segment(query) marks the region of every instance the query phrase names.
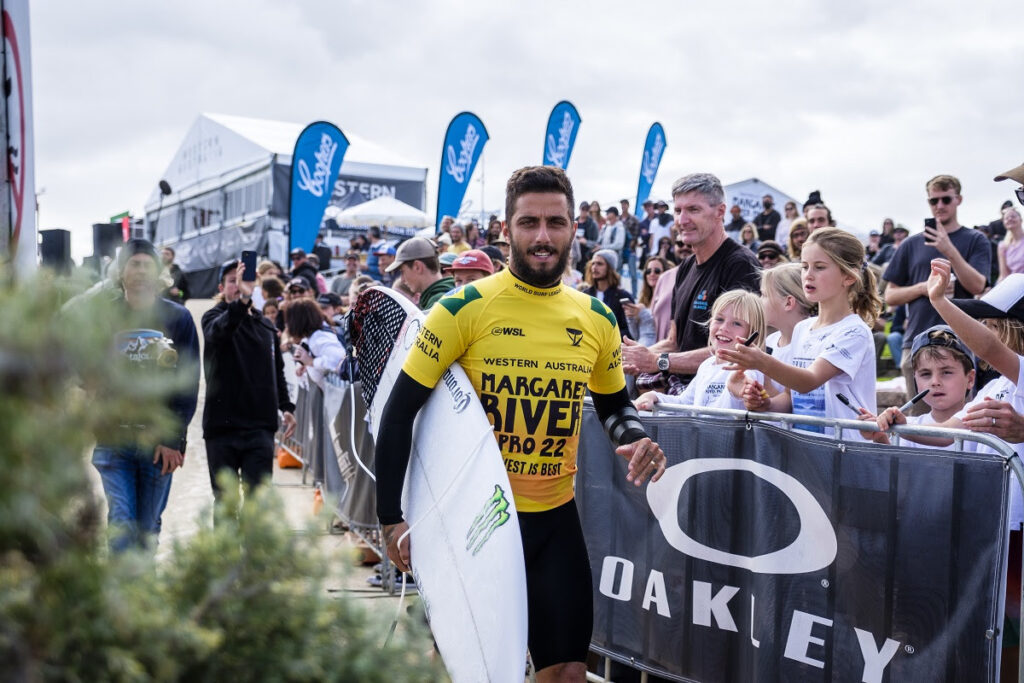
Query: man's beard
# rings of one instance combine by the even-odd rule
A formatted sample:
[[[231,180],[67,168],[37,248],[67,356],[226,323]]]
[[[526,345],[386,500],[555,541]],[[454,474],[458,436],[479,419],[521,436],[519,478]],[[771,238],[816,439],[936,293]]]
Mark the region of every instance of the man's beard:
[[[533,247],[523,250],[518,247],[514,240],[510,240],[510,269],[519,279],[535,287],[544,288],[553,286],[560,281],[568,262],[570,249],[566,248],[560,253],[550,267],[541,269],[531,267],[525,257],[541,247]],[[549,251],[555,252],[555,248],[551,245],[545,245]]]

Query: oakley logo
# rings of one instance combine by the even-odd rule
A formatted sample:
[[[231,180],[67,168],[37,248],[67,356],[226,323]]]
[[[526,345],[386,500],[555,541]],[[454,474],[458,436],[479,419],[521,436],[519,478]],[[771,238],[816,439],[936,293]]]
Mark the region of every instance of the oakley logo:
[[[571,346],[575,347],[579,347],[581,341],[583,337],[583,332],[580,330],[572,328],[565,328],[571,342]]]
[[[649,506],[657,519],[667,542],[680,552],[694,558],[728,566],[744,568],[758,574],[798,574],[816,571],[829,566],[835,559],[837,552],[837,539],[828,517],[812,494],[795,478],[772,467],[742,459],[720,458],[696,458],[668,468],[660,480],[648,485],[647,496]],[[799,514],[800,530],[797,538],[789,545],[777,551],[753,557],[733,554],[703,545],[689,536],[680,528],[678,519],[679,499],[683,486],[692,477],[712,471],[746,471],[775,486],[789,499]]]

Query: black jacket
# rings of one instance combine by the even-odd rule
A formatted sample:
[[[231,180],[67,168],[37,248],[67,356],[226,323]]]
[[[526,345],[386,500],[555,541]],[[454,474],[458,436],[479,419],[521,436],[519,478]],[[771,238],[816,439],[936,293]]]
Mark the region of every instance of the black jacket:
[[[620,336],[629,335],[629,331],[627,319],[620,299],[628,299],[631,303],[635,301],[633,295],[626,291],[618,288],[610,288],[604,292],[604,302],[609,308],[615,316],[619,326]],[[584,293],[597,298],[598,291],[595,286],[591,286],[583,290]]]
[[[289,399],[282,356],[273,324],[256,311],[239,300],[230,304],[222,301],[203,315],[202,322],[205,345],[203,354],[206,383],[206,394],[203,421],[204,436],[208,437],[233,431],[261,429],[275,431],[278,426],[278,410],[292,412],[295,408]]]
[[[310,289],[315,293],[319,293],[316,276],[318,272],[309,261],[304,261],[303,263],[295,267],[291,274],[291,278],[300,277],[305,279],[309,284]]]

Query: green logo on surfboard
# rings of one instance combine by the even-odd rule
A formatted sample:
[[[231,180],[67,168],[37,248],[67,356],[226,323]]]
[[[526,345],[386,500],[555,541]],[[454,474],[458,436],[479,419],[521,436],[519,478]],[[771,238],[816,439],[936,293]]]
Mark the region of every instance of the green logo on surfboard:
[[[496,530],[507,522],[510,517],[508,511],[509,503],[502,488],[495,484],[493,495],[488,499],[468,530],[466,536],[467,542],[466,547],[467,551],[471,551],[472,555],[476,555]]]

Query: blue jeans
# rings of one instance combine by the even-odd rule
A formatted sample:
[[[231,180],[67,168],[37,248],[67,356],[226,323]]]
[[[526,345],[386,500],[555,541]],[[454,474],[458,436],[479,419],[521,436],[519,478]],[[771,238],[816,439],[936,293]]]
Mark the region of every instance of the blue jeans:
[[[117,448],[98,446],[93,453],[92,462],[100,474],[108,505],[108,521],[111,533],[110,542],[111,551],[120,552],[133,548],[154,548],[161,528],[161,516],[167,502],[172,479],[172,474],[161,475],[161,464],[153,464],[153,453],[151,449],[142,450],[132,447]]]
[[[902,332],[892,332],[887,335],[887,341],[894,364],[898,367],[900,366],[904,336]]]

